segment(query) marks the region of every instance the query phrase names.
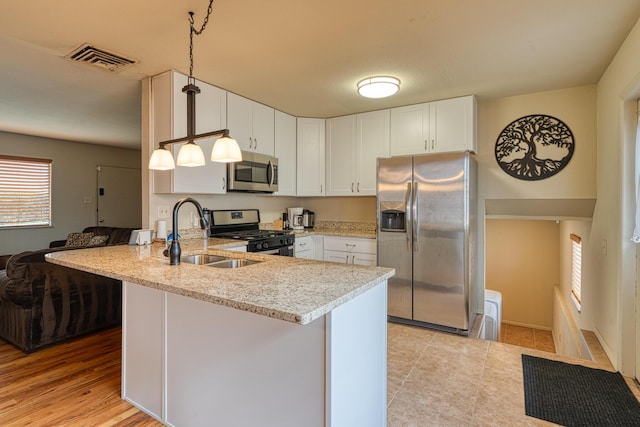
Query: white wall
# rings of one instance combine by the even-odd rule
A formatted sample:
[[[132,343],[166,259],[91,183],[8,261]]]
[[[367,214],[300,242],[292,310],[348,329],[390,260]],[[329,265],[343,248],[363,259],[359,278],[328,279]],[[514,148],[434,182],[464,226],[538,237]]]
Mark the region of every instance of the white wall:
[[[635,334],[636,248],[630,240],[633,216],[632,208],[635,198],[633,188],[633,163],[636,111],[636,99],[640,93],[640,25],[637,23],[610,64],[597,86],[597,148],[598,164],[597,185],[598,199],[595,209],[590,239],[596,242],[607,241],[607,253],[603,254],[594,244],[586,255],[585,261],[593,265],[598,292],[594,297],[598,302],[594,315],[595,332],[616,368],[626,375],[634,375],[637,346]]]
[[[88,226],[96,225],[97,179],[96,166],[103,165],[129,167],[140,167],[140,151],[42,138],[10,133],[0,132],[0,153],[11,155],[52,159],[52,227],[8,229],[0,229],[0,254],[12,254],[27,250],[33,250],[48,247],[50,241],[64,239],[70,232],[79,231]],[[84,196],[91,196],[92,203],[83,203]]]

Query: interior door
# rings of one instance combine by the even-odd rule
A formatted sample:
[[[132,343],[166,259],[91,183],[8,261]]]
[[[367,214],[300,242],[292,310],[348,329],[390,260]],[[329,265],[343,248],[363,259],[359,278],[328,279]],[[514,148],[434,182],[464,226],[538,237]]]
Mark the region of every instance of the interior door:
[[[97,170],[97,225],[103,226],[140,228],[142,215],[141,169],[131,168],[106,166],[98,165]]]

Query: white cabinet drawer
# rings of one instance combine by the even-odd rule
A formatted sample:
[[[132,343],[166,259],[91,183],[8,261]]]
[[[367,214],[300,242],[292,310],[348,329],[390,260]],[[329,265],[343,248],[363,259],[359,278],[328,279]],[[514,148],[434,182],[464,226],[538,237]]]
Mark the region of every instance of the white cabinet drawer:
[[[335,237],[325,236],[324,241],[324,249],[332,251],[342,251],[376,254],[376,239],[357,238]]]
[[[311,236],[307,236],[303,237],[296,237],[295,242],[295,251],[298,252],[300,251],[309,250],[313,248],[313,241]]]

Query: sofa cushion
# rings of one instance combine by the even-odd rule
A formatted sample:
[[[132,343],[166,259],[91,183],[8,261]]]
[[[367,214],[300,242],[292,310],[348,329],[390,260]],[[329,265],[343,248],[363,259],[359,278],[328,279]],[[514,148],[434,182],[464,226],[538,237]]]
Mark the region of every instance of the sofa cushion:
[[[92,226],[86,227],[83,231],[83,233],[92,233],[95,235],[105,235],[110,236],[105,244],[110,245],[128,244],[131,233],[135,228],[105,227],[107,226]]]
[[[89,233],[83,232],[81,233],[73,232],[68,235],[65,246],[87,246],[91,240],[94,236],[94,233]]]
[[[105,235],[94,235],[88,243],[87,246],[91,247],[98,246],[104,246],[109,238],[109,236]]]

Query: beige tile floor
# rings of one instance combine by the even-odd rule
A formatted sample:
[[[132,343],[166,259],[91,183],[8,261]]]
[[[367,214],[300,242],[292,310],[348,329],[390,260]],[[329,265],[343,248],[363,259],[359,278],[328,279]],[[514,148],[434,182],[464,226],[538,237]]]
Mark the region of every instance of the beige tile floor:
[[[591,362],[566,358],[544,351],[497,342],[468,338],[411,326],[388,323],[388,388],[387,425],[391,427],[402,426],[435,426],[549,426],[553,424],[525,415],[521,359],[522,353],[604,369],[613,370],[607,361]],[[626,380],[636,396],[640,398],[640,390],[630,378]]]
[[[510,324],[502,323],[500,337],[499,341],[504,343],[516,345],[522,347],[526,347],[549,352],[554,353],[556,352],[552,334],[551,331],[524,327]]]

